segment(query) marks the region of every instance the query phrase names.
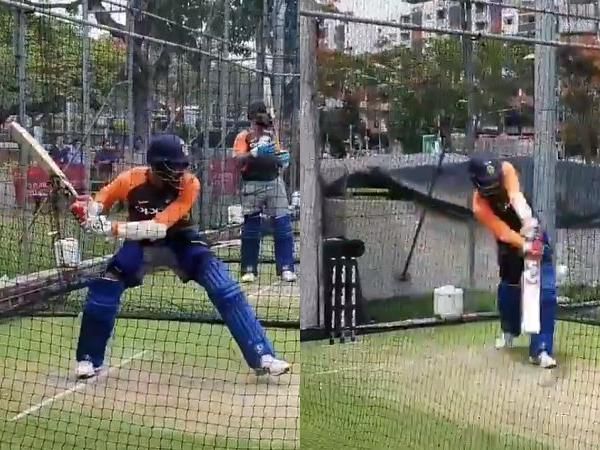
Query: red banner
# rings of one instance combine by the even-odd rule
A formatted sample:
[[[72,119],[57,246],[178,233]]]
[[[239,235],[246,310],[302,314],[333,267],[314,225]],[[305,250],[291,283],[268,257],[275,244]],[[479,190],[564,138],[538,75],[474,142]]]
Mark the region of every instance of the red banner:
[[[212,189],[212,196],[215,197],[221,195],[235,195],[239,194],[240,178],[240,168],[237,161],[231,157],[226,159],[213,159],[210,166],[210,179],[206,181],[209,183]]]
[[[45,170],[38,166],[30,166],[27,171],[27,186],[25,190],[25,181],[20,169],[16,167],[13,171],[13,182],[15,190],[16,201],[18,206],[24,206],[26,199],[28,201],[44,199],[49,194],[49,175]],[[78,192],[82,193],[86,192],[86,173],[85,166],[81,165],[70,165],[62,170]]]

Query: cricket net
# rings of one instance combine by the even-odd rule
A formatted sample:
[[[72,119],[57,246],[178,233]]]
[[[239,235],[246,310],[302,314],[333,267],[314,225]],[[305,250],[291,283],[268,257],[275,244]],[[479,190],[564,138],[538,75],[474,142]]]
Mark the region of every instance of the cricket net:
[[[504,4],[457,2],[414,3],[357,1],[332,3],[328,6],[301,9],[301,25],[317,34],[301,51],[317,60],[316,89],[310,93],[319,112],[317,136],[319,187],[323,214],[318,233],[322,243],[319,254],[321,301],[316,307],[302,297],[303,325],[301,399],[302,448],[339,447],[357,449],[593,449],[596,445],[598,385],[597,340],[598,216],[596,136],[585,124],[595,113],[595,84],[585,83],[581,65],[592,71],[596,53],[565,46],[557,49],[559,65],[536,67],[533,59],[544,57],[520,23],[527,13]],[[471,212],[472,187],[467,170],[468,154],[485,153],[510,160],[520,173],[521,187],[546,225],[551,204],[559,303],[554,342],[558,367],[547,371],[528,362],[528,337],[518,337],[513,348],[495,349],[500,330],[497,314],[498,259],[496,244],[488,231],[476,223]],[[561,40],[585,40],[585,34],[568,38],[567,31],[575,13],[564,5],[552,17],[560,23]],[[549,141],[551,152],[539,144],[546,123],[556,125]],[[540,151],[556,162],[554,172],[546,172]],[[549,73],[556,75],[557,89],[542,90]],[[305,319],[305,308],[316,313]],[[539,108],[552,113],[544,119]]]
[[[278,377],[259,377],[247,366],[236,343],[204,290],[193,282],[183,283],[172,271],[162,270],[146,275],[142,285],[125,291],[102,373],[84,382],[75,378],[75,353],[88,281],[101,273],[121,242],[84,233],[69,212],[67,200],[52,189],[48,174],[37,164],[34,156],[9,140],[5,125],[14,119],[24,126],[47,150],[79,192],[93,194],[122,171],[145,163],[145,149],[152,136],[174,132],[184,139],[190,151],[191,169],[201,181],[202,191],[192,213],[202,235],[236,280],[239,276],[240,240],[240,208],[239,169],[231,158],[234,136],[248,125],[246,112],[249,102],[261,97],[275,105],[281,142],[296,156],[298,149],[295,133],[298,110],[295,2],[265,2],[265,10],[239,2],[94,2],[69,8],[0,1],[0,129],[2,166],[0,192],[0,449],[76,449],[299,448],[299,297],[297,283],[282,282],[275,269],[274,246],[269,223],[266,219],[257,280],[241,286],[279,356],[291,364],[291,373]],[[285,176],[289,195],[298,188],[294,159]],[[126,205],[116,204],[110,217],[124,219]]]

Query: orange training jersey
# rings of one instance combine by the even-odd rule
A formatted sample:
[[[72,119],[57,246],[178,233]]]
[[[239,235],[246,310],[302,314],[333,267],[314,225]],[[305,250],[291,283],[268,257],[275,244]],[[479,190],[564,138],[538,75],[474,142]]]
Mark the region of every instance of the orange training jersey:
[[[279,163],[276,155],[263,155],[249,158],[245,161],[242,170],[242,179],[245,181],[271,181],[276,179],[279,175]],[[247,154],[253,147],[257,145],[260,137],[250,130],[244,130],[237,135],[233,145],[234,156]],[[274,141],[275,137],[273,132],[266,129],[262,132],[262,136],[267,136]]]
[[[191,212],[200,192],[200,183],[197,177],[187,171],[182,178],[180,190],[160,188],[150,183],[148,178],[149,172],[149,167],[140,166],[133,168],[122,173],[108,185],[101,189],[95,197],[95,201],[102,204],[107,213],[116,201],[128,202],[128,221],[136,221],[153,220],[164,225],[168,228],[179,229],[192,225],[191,220]]]
[[[512,206],[509,199],[520,192],[520,185],[518,175],[514,167],[510,162],[502,162],[503,181],[504,187],[508,195],[503,199],[497,200],[493,203],[487,199],[481,197],[477,191],[473,194],[473,212],[476,219],[482,224],[492,233],[499,243],[511,246],[512,247],[521,248],[524,242],[524,238],[520,234],[520,230],[522,226],[521,220]]]

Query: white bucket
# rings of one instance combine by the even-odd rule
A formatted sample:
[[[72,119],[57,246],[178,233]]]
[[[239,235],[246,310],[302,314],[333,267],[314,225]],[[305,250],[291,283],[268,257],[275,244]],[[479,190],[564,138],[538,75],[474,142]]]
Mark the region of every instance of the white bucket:
[[[439,316],[442,318],[454,318],[459,317],[464,313],[463,300],[463,290],[451,285],[447,285],[434,289],[434,315]]]
[[[81,262],[81,257],[78,240],[74,238],[65,238],[54,242],[54,250],[56,265],[58,267],[78,267]]]
[[[242,206],[240,205],[232,205],[228,207],[228,224],[232,225],[243,224],[244,220],[243,217],[243,213]]]

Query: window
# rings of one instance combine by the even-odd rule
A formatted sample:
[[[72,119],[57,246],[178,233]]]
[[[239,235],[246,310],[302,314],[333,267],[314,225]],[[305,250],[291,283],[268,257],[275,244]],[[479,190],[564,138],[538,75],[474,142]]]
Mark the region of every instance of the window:
[[[401,35],[401,39],[402,41],[406,41],[410,40],[410,32],[402,32]]]
[[[486,23],[484,22],[478,22],[477,21],[476,26],[477,31],[484,31],[486,27]]]
[[[403,15],[401,18],[401,22],[405,24],[410,23],[410,16],[408,15]]]
[[[444,9],[439,9],[437,12],[437,18],[438,20],[442,20],[446,18],[446,10]]]
[[[475,8],[475,12],[478,14],[484,13],[486,5],[480,3],[476,3]]]
[[[506,25],[510,25],[509,26],[513,25],[514,21],[514,18],[512,17],[509,17],[505,18],[505,21]]]

